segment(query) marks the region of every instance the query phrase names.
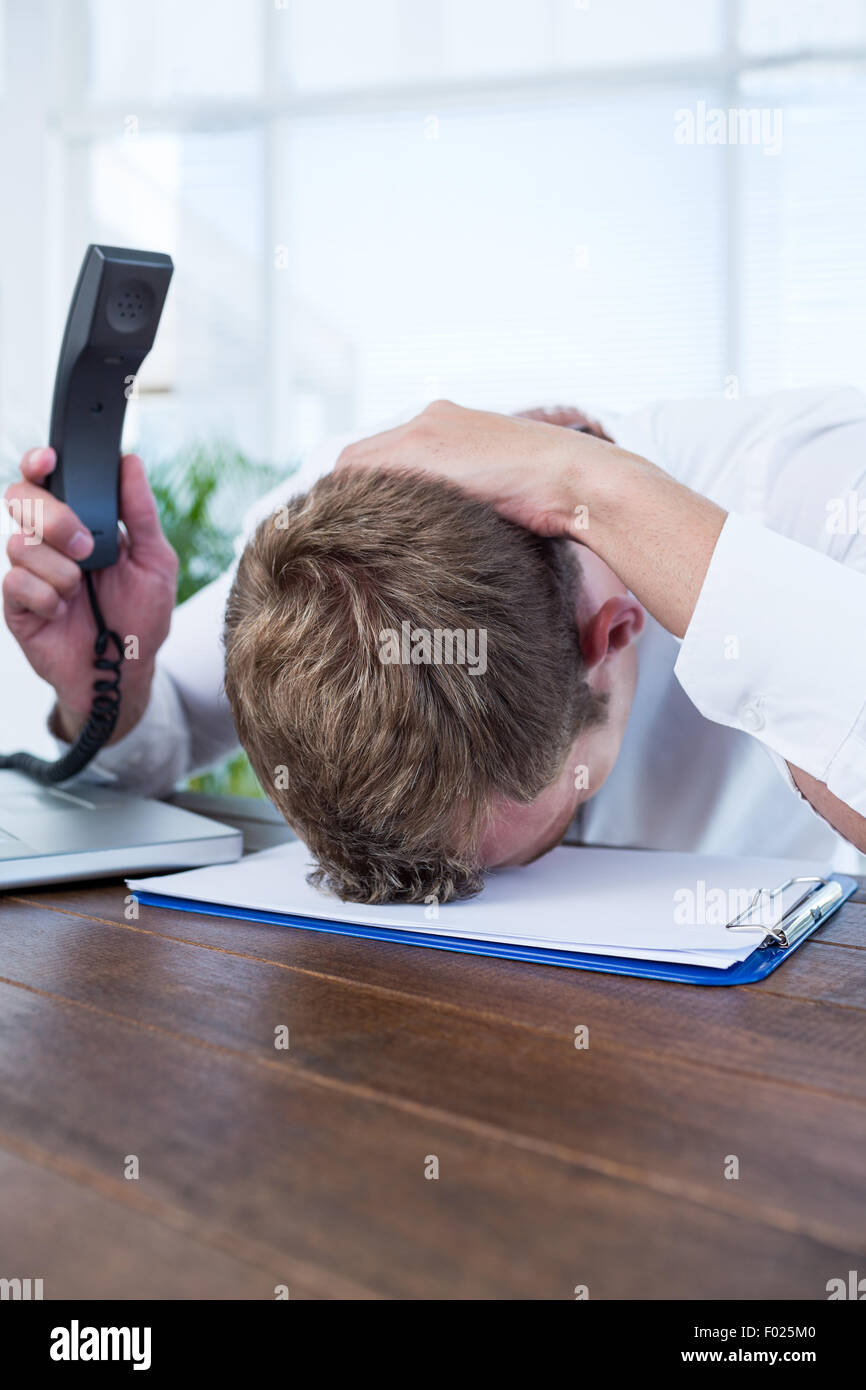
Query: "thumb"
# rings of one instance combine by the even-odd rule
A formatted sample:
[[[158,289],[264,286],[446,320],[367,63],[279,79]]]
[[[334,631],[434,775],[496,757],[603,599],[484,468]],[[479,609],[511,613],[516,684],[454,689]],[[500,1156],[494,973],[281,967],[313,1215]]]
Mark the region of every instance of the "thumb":
[[[134,454],[127,454],[121,458],[119,512],[128,534],[131,551],[142,550],[164,539],[155,499],[147,477],[144,465],[140,457]]]

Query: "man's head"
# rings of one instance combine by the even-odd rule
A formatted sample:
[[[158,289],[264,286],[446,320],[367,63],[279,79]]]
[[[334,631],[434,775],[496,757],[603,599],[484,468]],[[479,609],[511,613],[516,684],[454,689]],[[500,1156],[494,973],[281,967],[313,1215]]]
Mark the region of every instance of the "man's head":
[[[485,867],[534,859],[561,839],[580,799],[596,790],[614,763],[631,704],[636,668],[630,644],[643,622],[642,612],[603,563],[569,541],[537,538],[443,481],[407,474],[349,470],[327,476],[260,525],[242,557],[226,612],[226,686],[239,736],[264,788],[319,862],[314,881],[347,899],[372,902],[446,900],[478,891]]]

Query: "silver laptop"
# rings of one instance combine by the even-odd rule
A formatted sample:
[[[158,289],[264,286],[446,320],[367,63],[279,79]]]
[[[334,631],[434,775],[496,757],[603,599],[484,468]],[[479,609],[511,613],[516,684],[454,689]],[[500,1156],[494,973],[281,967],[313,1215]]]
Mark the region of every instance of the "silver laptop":
[[[78,782],[70,786],[42,787],[16,771],[0,769],[0,891],[14,887],[207,865],[239,859],[242,849],[241,831],[175,806],[127,795],[106,787]]]

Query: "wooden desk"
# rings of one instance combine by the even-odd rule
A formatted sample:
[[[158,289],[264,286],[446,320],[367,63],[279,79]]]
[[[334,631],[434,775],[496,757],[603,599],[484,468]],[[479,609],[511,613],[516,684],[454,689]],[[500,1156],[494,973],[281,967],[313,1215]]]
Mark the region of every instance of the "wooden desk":
[[[765,984],[731,989],[688,987],[531,966],[146,908],[130,921],[122,883],[24,891],[0,898],[0,1276],[43,1277],[45,1297],[270,1298],[284,1284],[293,1298],[573,1298],[575,1285],[588,1285],[591,1298],[825,1298],[826,1280],[866,1266],[866,892],[862,892]],[[574,1049],[577,1025],[589,1026],[590,1049]],[[739,1180],[723,1177],[728,1155],[739,1158]],[[290,1029],[289,1051],[273,1046],[280,1025]],[[138,1180],[123,1177],[130,1154],[138,1157]],[[424,1178],[431,1156],[438,1158],[439,1180]]]

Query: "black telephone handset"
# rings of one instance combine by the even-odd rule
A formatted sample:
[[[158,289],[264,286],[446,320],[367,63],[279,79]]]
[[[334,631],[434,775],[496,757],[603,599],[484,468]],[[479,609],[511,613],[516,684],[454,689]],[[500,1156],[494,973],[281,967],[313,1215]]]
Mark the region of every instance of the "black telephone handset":
[[[121,438],[126,406],[137,372],[153,344],[173,270],[172,258],[165,254],[95,245],[88,246],[68,314],[55,381],[49,440],[57,455],[57,466],[46,482],[50,491],[70,506],[94,536],[94,550],[80,565],[85,570],[103,569],[117,560],[118,478]]]
[[[96,595],[91,573],[114,564],[118,556],[118,493],[121,438],[127,402],[139,368],[153,344],[174,267],[170,256],[161,253],[90,244],[85,255],[70,305],[56,374],[49,440],[57,455],[56,467],[45,483],[54,496],[67,503],[93,534],[95,548],[81,564],[96,628],[95,668],[106,675],[95,680],[92,711],[77,741],[54,763],[24,752],[0,756],[0,767],[20,770],[43,784],[60,783],[80,772],[110,738],[118,720],[123,649],[120,637],[106,626]]]

